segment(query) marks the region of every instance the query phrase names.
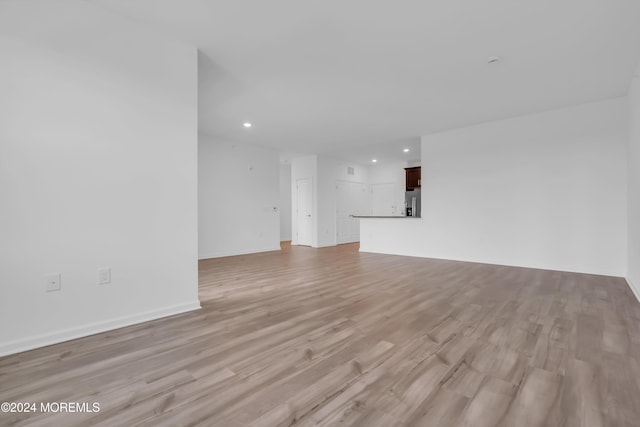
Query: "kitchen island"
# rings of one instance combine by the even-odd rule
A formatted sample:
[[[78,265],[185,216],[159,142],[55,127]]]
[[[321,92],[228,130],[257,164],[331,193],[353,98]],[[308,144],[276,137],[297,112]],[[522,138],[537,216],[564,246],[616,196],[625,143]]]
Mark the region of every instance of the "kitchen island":
[[[415,256],[415,254],[420,252],[421,241],[415,237],[423,226],[423,222],[421,217],[393,215],[351,215],[355,218],[359,219],[360,227],[360,252],[367,252]]]

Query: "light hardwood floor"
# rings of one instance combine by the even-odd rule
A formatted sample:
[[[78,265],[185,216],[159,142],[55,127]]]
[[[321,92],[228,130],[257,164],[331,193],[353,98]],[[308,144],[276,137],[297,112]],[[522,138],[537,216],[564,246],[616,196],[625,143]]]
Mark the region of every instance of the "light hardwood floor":
[[[322,249],[296,247],[277,252],[200,261],[201,310],[93,336],[0,359],[0,401],[40,402],[55,401],[100,402],[100,413],[44,415],[0,414],[1,425],[208,426],[354,425],[363,426],[632,426],[640,426],[640,306],[622,279],[588,275],[437,260],[359,253],[354,244]]]

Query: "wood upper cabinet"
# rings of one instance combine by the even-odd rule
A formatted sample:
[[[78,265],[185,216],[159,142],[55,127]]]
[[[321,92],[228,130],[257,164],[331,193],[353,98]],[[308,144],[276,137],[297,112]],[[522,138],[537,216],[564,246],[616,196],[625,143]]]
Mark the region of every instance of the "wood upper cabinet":
[[[406,190],[411,191],[415,189],[421,187],[421,167],[413,167],[409,168],[405,168],[406,176]]]

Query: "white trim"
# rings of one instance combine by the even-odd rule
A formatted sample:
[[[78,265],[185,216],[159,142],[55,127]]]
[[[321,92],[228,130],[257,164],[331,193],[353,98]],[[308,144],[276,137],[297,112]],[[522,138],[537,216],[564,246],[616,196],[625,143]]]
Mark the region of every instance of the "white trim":
[[[626,277],[625,278],[625,279],[632,292],[638,301],[639,303],[640,301],[640,289],[637,287],[635,285],[631,280],[630,278]]]
[[[0,344],[0,356],[4,356],[84,337],[107,331],[183,313],[200,309],[201,307],[199,301],[181,304],[135,314],[126,316],[119,317],[78,327],[69,328],[45,334],[34,336]]]
[[[200,254],[198,259],[201,260],[213,258],[217,258],[231,256],[244,255],[258,253],[276,251],[280,251],[282,247],[278,246],[273,246],[261,248],[253,249],[247,249],[228,251],[223,251],[219,252],[211,253]]]
[[[361,242],[359,252],[368,253],[392,255],[419,258],[423,258],[448,261],[463,262],[501,266],[542,270],[565,272],[572,273],[593,275],[620,278],[625,278],[622,274],[606,271],[587,271],[559,265],[549,265],[507,264],[502,261],[480,258],[469,257],[463,258],[447,258],[439,256],[411,253],[406,253],[402,251],[393,252],[391,251],[382,251],[369,248]]]
[[[319,244],[316,246],[312,246],[310,247],[319,248],[323,248],[337,246],[337,245],[338,244],[329,242],[330,243],[323,243]],[[354,242],[348,242],[351,243],[356,243]]]

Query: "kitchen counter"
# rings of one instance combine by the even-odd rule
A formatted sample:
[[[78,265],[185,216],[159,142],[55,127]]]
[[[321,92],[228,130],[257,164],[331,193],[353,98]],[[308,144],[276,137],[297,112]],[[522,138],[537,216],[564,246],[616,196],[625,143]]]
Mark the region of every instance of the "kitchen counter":
[[[356,218],[395,218],[414,219],[420,219],[420,217],[408,216],[397,216],[399,215],[393,216],[385,216],[365,215],[350,215],[351,217]]]

